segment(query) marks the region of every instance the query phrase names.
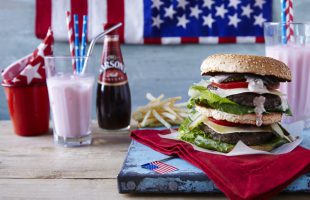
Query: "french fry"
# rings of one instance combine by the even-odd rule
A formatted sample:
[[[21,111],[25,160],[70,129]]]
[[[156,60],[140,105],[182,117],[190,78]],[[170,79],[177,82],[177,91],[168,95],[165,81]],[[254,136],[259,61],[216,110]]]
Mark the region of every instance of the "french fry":
[[[169,129],[170,127],[171,129],[171,125],[166,121],[154,110],[152,110],[152,113],[156,119],[162,123],[165,127]]]
[[[150,127],[159,126],[163,125],[168,128],[172,125],[177,125],[181,123],[188,114],[186,107],[186,103],[180,103],[176,104],[176,101],[181,100],[181,96],[164,99],[164,95],[162,93],[159,97],[155,97],[150,93],[146,93],[146,97],[150,102],[144,106],[138,108],[132,115],[133,119],[137,121],[139,127]]]

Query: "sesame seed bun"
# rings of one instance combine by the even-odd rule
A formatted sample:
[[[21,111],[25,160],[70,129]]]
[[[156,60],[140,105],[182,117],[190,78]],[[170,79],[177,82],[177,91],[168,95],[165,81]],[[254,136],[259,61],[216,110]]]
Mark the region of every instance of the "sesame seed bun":
[[[253,74],[276,77],[280,82],[291,81],[291,72],[287,65],[282,62],[272,58],[268,57],[249,55],[227,54],[215,54],[206,58],[203,62],[201,66],[201,75],[214,75],[220,73],[234,73]]]
[[[196,105],[196,110],[208,117],[212,117],[217,120],[224,120],[235,123],[245,124],[252,125],[256,125],[256,114],[252,114],[238,115],[228,113],[213,109],[200,106]],[[270,113],[266,114],[263,114],[262,121],[263,121],[263,125],[270,125],[277,122],[281,121],[282,115],[281,113]]]

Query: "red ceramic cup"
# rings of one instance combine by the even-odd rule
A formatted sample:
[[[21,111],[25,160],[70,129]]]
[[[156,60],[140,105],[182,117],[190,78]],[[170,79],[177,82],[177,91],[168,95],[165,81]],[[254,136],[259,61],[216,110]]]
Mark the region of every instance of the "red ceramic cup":
[[[50,110],[49,106],[48,93],[46,84],[39,85],[25,86],[15,86],[2,84],[4,88],[8,105],[10,115],[13,125],[15,133],[20,136],[37,136],[46,133],[49,129],[49,114]]]

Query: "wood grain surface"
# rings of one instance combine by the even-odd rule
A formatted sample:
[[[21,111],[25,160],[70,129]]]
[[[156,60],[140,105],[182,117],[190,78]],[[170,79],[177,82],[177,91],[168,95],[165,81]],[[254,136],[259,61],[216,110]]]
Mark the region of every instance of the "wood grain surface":
[[[0,121],[0,199],[72,199],[76,200],[83,199],[177,199],[213,199],[218,200],[227,199],[222,195],[126,195],[118,193],[116,177],[119,172],[125,157],[130,141],[129,134],[119,133],[107,134],[98,128],[96,122],[93,123],[93,129],[94,138],[92,146],[77,148],[64,148],[53,143],[52,134],[51,132],[39,137],[21,137],[17,136],[13,133],[12,126],[10,121]],[[309,199],[310,196],[306,194],[282,194],[274,199]]]

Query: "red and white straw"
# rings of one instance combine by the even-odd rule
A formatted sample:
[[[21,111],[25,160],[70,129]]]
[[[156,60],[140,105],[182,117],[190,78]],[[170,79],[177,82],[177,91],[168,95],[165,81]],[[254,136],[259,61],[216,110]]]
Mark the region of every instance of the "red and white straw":
[[[66,13],[66,19],[68,31],[68,37],[70,49],[71,56],[74,57],[75,57],[74,37],[74,33],[73,22],[71,16],[71,14],[68,10]],[[76,71],[76,66],[75,59],[72,59],[72,66],[74,71]]]
[[[291,38],[294,34],[294,28],[292,24],[290,23],[293,23],[294,19],[293,6],[293,0],[286,0],[286,8],[285,12],[286,16],[287,29],[286,34],[287,32],[287,41],[290,41]]]

